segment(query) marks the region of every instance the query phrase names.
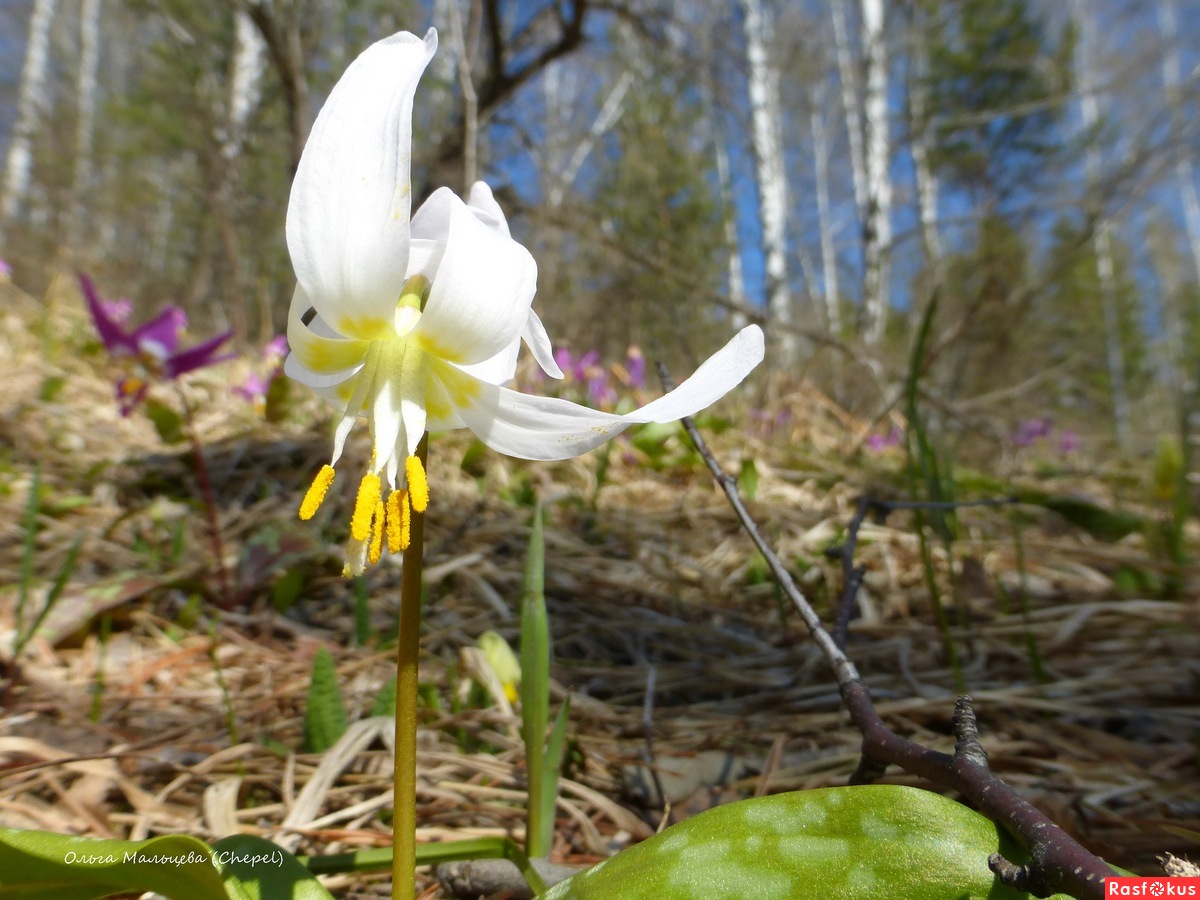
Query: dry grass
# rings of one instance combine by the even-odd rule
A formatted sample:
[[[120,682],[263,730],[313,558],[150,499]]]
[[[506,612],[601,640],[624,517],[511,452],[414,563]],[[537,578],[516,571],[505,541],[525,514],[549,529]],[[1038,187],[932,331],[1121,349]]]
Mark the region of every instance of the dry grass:
[[[354,645],[352,587],[337,576],[349,499],[342,479],[316,524],[295,521],[297,499],[328,451],[322,429],[296,424],[269,426],[227,392],[242,363],[196,376],[185,387],[200,409],[228,553],[240,589],[235,609],[215,608],[211,557],[187,452],[162,446],[144,418],[117,415],[100,356],[81,352],[80,323],[65,307],[45,311],[9,288],[0,354],[6,361],[0,404],[0,584],[0,646],[10,647],[24,539],[22,521],[36,463],[44,485],[35,570],[44,586],[82,531],[81,558],[46,630],[6,672],[0,721],[0,825],[129,838],[181,831],[212,839],[236,830],[273,836],[300,853],[386,845],[390,755],[369,721],[353,734],[363,748],[346,756],[297,753],[310,664],[319,646],[333,651],[352,718],[364,715],[392,673],[388,650]],[[656,811],[635,788],[645,748],[642,716],[649,666],[655,667],[654,740],[678,816],[737,796],[842,783],[854,766],[858,737],[846,724],[831,675],[759,571],[728,507],[698,466],[651,471],[614,451],[609,479],[593,508],[595,459],[539,467],[487,455],[480,481],[459,469],[465,439],[449,435],[433,444],[422,675],[440,708],[427,710],[421,735],[420,836],[427,840],[523,832],[522,756],[514,717],[500,705],[474,706],[462,654],[489,627],[512,639],[530,510],[509,500],[527,480],[548,505],[547,592],[555,644],[556,692],[572,691],[573,753],[559,808],[556,855],[566,861],[590,861],[653,832]],[[955,633],[994,769],[1092,849],[1116,863],[1152,872],[1155,854],[1198,850],[1178,829],[1200,830],[1197,747],[1200,735],[1197,572],[1191,569],[1181,600],[1142,599],[1114,589],[1116,570],[1160,571],[1140,536],[1105,545],[1042,515],[1024,527],[1028,615],[1015,598],[1021,580],[1007,513],[972,509],[942,575],[955,571],[962,614]],[[849,521],[855,497],[899,463],[848,452],[866,428],[809,388],[784,395],[796,423],[767,440],[733,429],[715,440],[729,467],[754,457],[762,481],[752,509],[784,559],[795,561],[806,591],[826,608],[839,586],[838,564],[823,553]],[[859,559],[870,567],[850,649],[893,729],[934,746],[948,748],[954,685],[924,587],[916,539],[902,515],[863,530]],[[373,633],[386,634],[395,612],[400,570],[387,560],[368,575]],[[271,607],[271,589],[285,569],[304,574],[300,597],[285,615]],[[380,881],[333,882],[342,896],[374,896]],[[46,346],[30,325],[45,314],[60,336]],[[1037,683],[1028,646],[1039,651],[1049,678]],[[352,473],[367,451],[354,443],[345,470]],[[59,394],[46,399],[47,378],[67,377]],[[101,645],[98,622],[106,616],[112,633]],[[1086,489],[1105,499],[1103,483],[1090,479]]]

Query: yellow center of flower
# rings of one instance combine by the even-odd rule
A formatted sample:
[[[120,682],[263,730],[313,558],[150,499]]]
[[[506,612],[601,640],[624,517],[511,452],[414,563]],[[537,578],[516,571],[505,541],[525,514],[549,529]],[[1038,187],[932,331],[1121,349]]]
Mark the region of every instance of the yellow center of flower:
[[[417,456],[403,453],[412,438],[413,420],[405,411],[395,448],[377,432],[376,403],[382,397],[386,410],[389,397],[400,398],[401,408],[411,410],[416,404],[415,430],[424,430],[422,351],[417,346],[409,347],[409,334],[418,322],[430,288],[428,279],[418,275],[407,281],[397,304],[392,335],[371,342],[356,380],[340,430],[333,461],[319,471],[300,506],[300,519],[309,520],[316,514],[332,482],[342,442],[358,415],[368,414],[377,444],[365,473],[360,481],[350,525],[344,574],[359,575],[366,562],[377,563],[385,548],[394,554],[409,547],[412,513],[425,513],[429,503],[429,485],[423,464]],[[399,488],[385,492],[383,475],[389,482],[400,481]],[[403,457],[402,477],[398,462]]]

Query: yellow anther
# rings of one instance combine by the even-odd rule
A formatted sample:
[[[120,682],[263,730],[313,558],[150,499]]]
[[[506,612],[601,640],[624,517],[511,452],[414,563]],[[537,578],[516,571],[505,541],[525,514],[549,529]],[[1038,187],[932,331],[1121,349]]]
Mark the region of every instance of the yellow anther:
[[[393,554],[407,548],[409,543],[410,511],[408,507],[406,490],[393,490],[388,497],[386,513],[386,530],[388,549]]]
[[[423,513],[427,509],[429,497],[429,489],[426,474],[420,459],[415,456],[409,456],[405,462],[405,470],[410,504],[414,512]]]
[[[320,470],[306,493],[301,505],[299,513],[299,518],[306,521],[311,519],[322,503],[335,476],[335,472],[332,466],[326,464]]]
[[[369,472],[363,478],[360,485],[351,522],[351,535],[357,541],[366,541],[370,537],[372,521],[376,507],[381,497],[381,482],[379,476]]]
[[[381,498],[376,504],[372,525],[371,537],[368,556],[369,562],[373,565],[378,563],[382,555],[384,533],[385,511],[384,503]]]

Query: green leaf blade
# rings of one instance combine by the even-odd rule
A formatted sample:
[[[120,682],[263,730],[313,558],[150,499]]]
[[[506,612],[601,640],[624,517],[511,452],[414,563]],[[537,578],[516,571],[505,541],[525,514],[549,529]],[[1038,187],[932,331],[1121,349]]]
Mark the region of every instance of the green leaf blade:
[[[1020,850],[985,817],[938,794],[902,786],[872,785],[788,793],[720,806],[694,817],[550,889],[544,900],[588,900],[617,897],[627,900],[686,900],[693,897],[765,900],[814,896],[836,900],[1015,900],[1029,896],[1001,884],[986,866],[989,853],[999,852],[1016,861],[1025,860]]]

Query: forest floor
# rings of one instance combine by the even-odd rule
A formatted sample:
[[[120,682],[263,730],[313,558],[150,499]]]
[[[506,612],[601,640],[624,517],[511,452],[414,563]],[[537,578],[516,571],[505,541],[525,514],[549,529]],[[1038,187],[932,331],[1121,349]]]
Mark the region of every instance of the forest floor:
[[[368,571],[361,590],[339,576],[353,482],[368,453],[361,433],[351,440],[334,488],[316,521],[297,521],[298,500],[329,453],[327,413],[303,397],[274,425],[228,390],[250,363],[199,372],[185,384],[216,494],[229,588],[222,589],[188,444],[164,444],[144,414],[118,415],[106,359],[63,324],[40,333],[36,306],[8,303],[0,348],[7,369],[0,378],[0,825],[133,840],[178,831],[208,840],[238,831],[271,836],[300,853],[387,846],[391,758],[379,737],[336,769],[328,787],[304,790],[328,755],[300,752],[310,670],[319,647],[333,653],[350,721],[365,717],[394,672],[392,648],[400,568],[390,557]],[[570,691],[570,745],[557,825],[555,859],[586,864],[653,833],[662,805],[646,787],[647,719],[674,819],[750,794],[845,784],[861,741],[841,709],[833,675],[776,589],[726,501],[680,435],[669,437],[651,453],[617,443],[602,473],[598,455],[546,466],[473,453],[460,433],[432,440],[421,673],[420,840],[523,834],[523,766],[517,719],[506,699],[482,688],[477,637],[490,628],[517,644],[517,613],[534,496],[546,507],[546,591],[554,643],[554,709]],[[954,542],[930,545],[965,688],[974,699],[992,769],[1089,848],[1116,864],[1154,874],[1159,853],[1200,856],[1200,569],[1171,570],[1149,537],[1161,515],[1136,477],[1098,474],[1083,449],[1052,472],[1031,457],[997,460],[993,477],[1143,517],[1146,527],[1118,539],[1099,538],[1040,506],[962,509]],[[827,622],[842,584],[837,548],[862,493],[902,496],[903,450],[866,450],[866,424],[804,384],[771,391],[769,428],[730,400],[717,409],[730,426],[710,437],[726,469],[756,474],[750,512]],[[892,730],[939,749],[949,749],[956,683],[932,601],[910,512],[863,524],[855,559],[868,568],[847,647]],[[37,611],[79,540],[77,554],[55,606],[14,661],[13,630]],[[375,896],[386,875],[334,879],[338,896]],[[36,541],[25,539],[36,480]],[[1179,580],[1172,597],[1160,589],[1172,574]]]

